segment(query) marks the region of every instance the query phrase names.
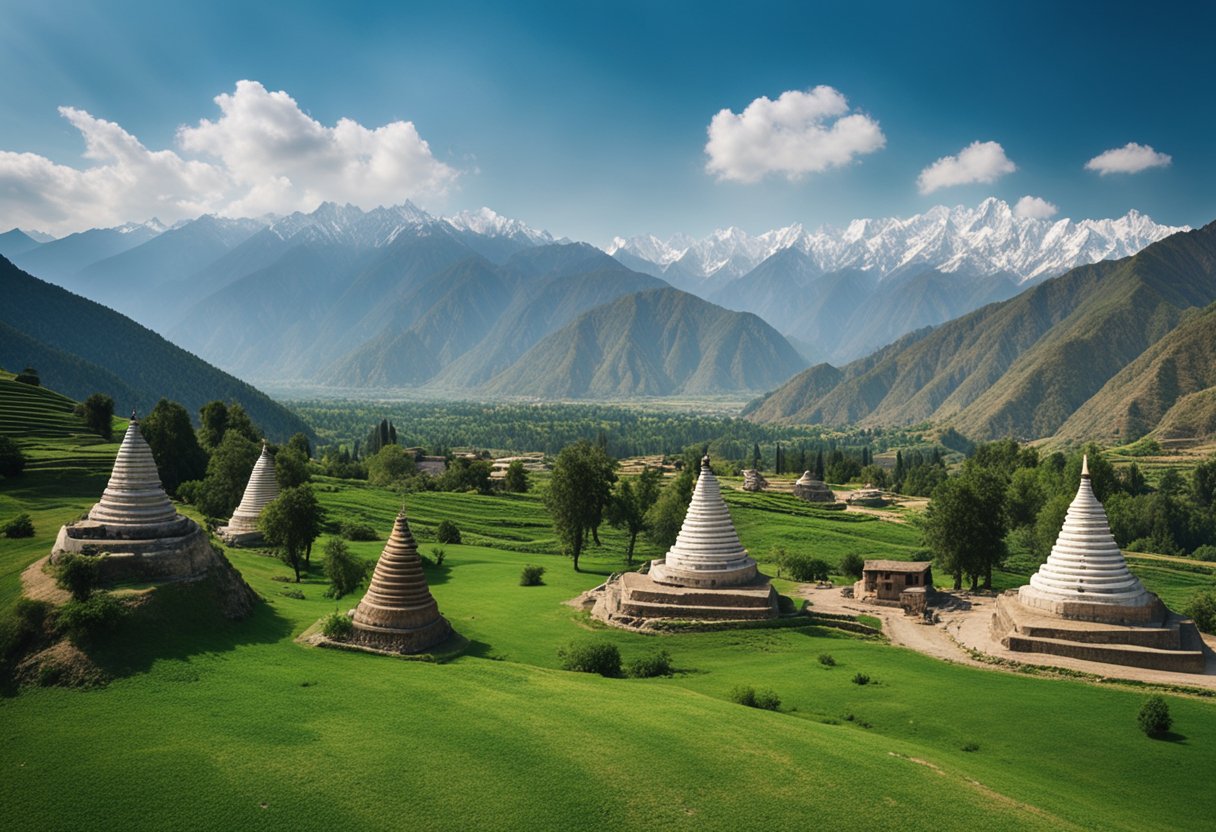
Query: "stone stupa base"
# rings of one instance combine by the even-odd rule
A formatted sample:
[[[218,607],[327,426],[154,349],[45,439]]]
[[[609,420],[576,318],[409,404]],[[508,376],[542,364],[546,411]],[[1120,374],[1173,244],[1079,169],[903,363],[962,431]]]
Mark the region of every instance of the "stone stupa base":
[[[249,527],[241,525],[231,524],[216,529],[216,535],[227,544],[236,548],[263,546],[265,540],[261,531],[255,527]]]
[[[1168,611],[1155,596],[1151,596],[1153,603],[1136,608],[1114,608],[1105,612],[1094,608],[1102,605],[1059,602],[1055,612],[1043,607],[1024,604],[1017,591],[1009,591],[998,597],[991,624],[993,635],[1008,649],[1019,652],[1047,654],[1103,663],[1178,672],[1204,673],[1205,661],[1202,640],[1193,622]],[[1087,618],[1065,617],[1064,612],[1080,614]],[[1137,615],[1140,619],[1134,623],[1126,623]]]
[[[189,518],[179,515],[176,521],[154,527],[122,527],[87,521],[61,527],[50,560],[56,562],[58,555],[66,552],[91,555],[105,555],[100,560],[100,579],[103,584],[191,580],[205,576],[216,559],[206,532]]]
[[[453,633],[451,625],[444,617],[440,617],[417,628],[403,629],[379,627],[356,623],[353,632],[345,641],[353,645],[367,647],[383,651],[407,654],[424,652],[441,644],[449,639]]]
[[[1138,625],[1152,624],[1163,620],[1170,613],[1156,595],[1143,590],[1120,599],[1120,603],[1096,603],[1057,598],[1031,585],[1024,585],[1017,590],[1018,601],[1024,606],[1046,614],[1072,620],[1111,624]]]
[[[779,614],[777,595],[768,578],[762,575],[755,575],[750,583],[718,589],[673,586],[655,581],[651,575],[628,572],[606,583],[596,595],[591,616],[607,623],[628,628],[645,628],[650,620],[745,621],[776,619]]]
[[[753,583],[759,574],[757,566],[754,560],[748,558],[736,568],[705,570],[686,569],[670,566],[663,558],[650,561],[649,577],[656,582],[677,587],[708,589],[716,589],[740,586]]]

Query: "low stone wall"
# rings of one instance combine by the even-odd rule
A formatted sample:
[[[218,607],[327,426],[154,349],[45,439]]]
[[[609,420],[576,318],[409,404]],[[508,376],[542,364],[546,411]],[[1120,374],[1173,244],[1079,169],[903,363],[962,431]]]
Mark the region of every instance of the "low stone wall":
[[[198,525],[187,519],[186,533],[179,536],[154,539],[109,539],[72,535],[73,527],[62,527],[51,556],[53,564],[59,554],[66,552],[100,556],[102,584],[176,581],[204,577],[216,559],[208,536]]]

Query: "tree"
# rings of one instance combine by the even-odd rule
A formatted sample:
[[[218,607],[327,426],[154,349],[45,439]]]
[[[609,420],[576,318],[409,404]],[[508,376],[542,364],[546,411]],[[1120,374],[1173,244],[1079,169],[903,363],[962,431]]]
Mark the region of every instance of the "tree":
[[[180,483],[203,478],[208,466],[207,456],[199,444],[188,411],[178,403],[162,398],[152,410],[140,423],[140,431],[151,448],[162,484],[169,494],[176,495]]]
[[[924,533],[926,543],[943,569],[954,577],[954,589],[961,589],[963,576],[970,577],[973,591],[979,588],[979,580],[983,577],[985,588],[990,588],[992,567],[1000,562],[1006,554],[1004,538],[1007,531],[1005,505],[1005,484],[1002,475],[975,466],[959,476],[949,478],[935,489],[926,514]]]
[[[751,463],[753,469],[758,470],[762,467],[762,458],[758,442],[754,443]]]
[[[457,525],[450,519],[445,519],[438,524],[436,531],[436,537],[439,543],[444,544],[454,544],[458,545],[462,543],[462,535]]]
[[[509,492],[516,493],[525,493],[529,488],[529,481],[527,472],[522,461],[517,459],[511,462],[507,468],[504,480],[505,489]]]
[[[309,563],[312,544],[320,534],[323,517],[323,512],[309,486],[303,485],[284,490],[277,498],[265,507],[259,521],[259,526],[266,540],[276,551],[281,560],[293,569],[297,584],[301,578],[301,569]]]
[[[309,482],[311,478],[307,458],[295,448],[284,446],[275,456],[275,463],[276,477],[281,488],[287,488],[297,486]]]
[[[386,444],[367,460],[368,479],[371,484],[382,487],[392,486],[417,473],[417,467],[413,456],[396,444]]]
[[[1216,457],[1212,457],[1206,461],[1197,465],[1192,474],[1191,490],[1196,502],[1203,507],[1212,507],[1216,494]]]
[[[1158,737],[1168,732],[1172,726],[1173,722],[1166,702],[1162,696],[1154,695],[1145,701],[1138,715],[1138,723],[1142,731],[1149,737]]]
[[[824,456],[821,448],[817,452],[814,467],[813,475],[816,480],[823,481],[825,480],[825,469]]]
[[[564,447],[555,461],[546,502],[552,517],[555,531],[573,560],[575,572],[579,571],[579,559],[589,534],[593,533],[603,516],[604,509],[611,495],[611,487],[616,478],[614,470],[616,464],[603,449],[585,440]]]
[[[26,464],[26,459],[19,445],[11,437],[0,435],[0,476],[8,478],[19,476],[23,471]]]
[[[235,432],[252,442],[259,443],[265,434],[255,425],[243,406],[238,403],[233,403],[228,406],[228,420],[226,434]]]
[[[78,408],[79,413],[83,418],[90,432],[95,433],[107,441],[111,441],[113,437],[112,422],[114,410],[114,403],[112,397],[99,393],[93,393]]]
[[[840,570],[842,574],[858,579],[862,577],[864,569],[864,560],[861,555],[854,553],[848,553],[842,557],[840,564]]]
[[[204,404],[199,410],[200,426],[198,433],[200,444],[208,450],[212,450],[219,446],[228,427],[228,407],[224,402],[216,400]]]
[[[28,366],[15,376],[14,380],[17,382],[37,387],[40,386],[40,378],[37,370]]]
[[[296,433],[287,442],[286,447],[301,455],[305,461],[312,459],[312,449],[311,444],[307,436],[303,433]]]
[[[189,490],[193,503],[205,514],[211,517],[229,517],[239,504],[253,468],[260,454],[260,444],[251,441],[239,432],[228,430],[206,466],[206,475],[201,483]]]
[[[632,565],[637,536],[647,529],[647,513],[659,498],[661,473],[658,469],[646,467],[637,479],[636,484],[624,478],[618,484],[607,507],[607,519],[612,526],[626,531],[628,535],[626,555],[627,564]]]
[[[1007,491],[1007,512],[1011,526],[1017,528],[1033,526],[1047,499],[1047,495],[1042,486],[1037,470],[1032,468],[1019,468],[1013,472]]]
[[[368,573],[370,564],[363,560],[352,555],[346,543],[340,538],[332,538],[326,543],[324,571],[330,585],[325,596],[337,599],[356,590]]]

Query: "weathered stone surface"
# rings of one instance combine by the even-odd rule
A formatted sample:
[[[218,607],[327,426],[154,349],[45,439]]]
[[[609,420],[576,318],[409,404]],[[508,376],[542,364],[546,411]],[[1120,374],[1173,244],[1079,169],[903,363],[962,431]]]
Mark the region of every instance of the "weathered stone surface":
[[[419,652],[439,644],[451,635],[451,626],[441,614],[428,586],[414,539],[403,511],[397,518],[393,530],[377,563],[366,594],[353,613],[354,634],[350,637],[352,642],[405,653]]]
[[[254,545],[264,540],[258,525],[261,513],[266,506],[279,496],[279,487],[276,475],[274,460],[264,442],[261,454],[255,464],[239,505],[227,525],[218,529],[217,534],[228,543],[235,546]]]
[[[768,487],[768,482],[757,469],[747,469],[742,472],[744,480],[743,485],[743,490],[751,492],[759,492],[764,490]]]
[[[823,502],[830,503],[835,502],[836,496],[827,486],[824,482],[814,479],[809,469],[795,483],[793,489],[794,495],[808,502]]]
[[[138,420],[133,417],[121,443],[109,481],[100,500],[89,512],[89,520],[108,527],[137,526],[153,527],[176,521],[177,513],[162,486],[151,450],[140,431]],[[131,532],[126,536],[145,537],[149,535]]]

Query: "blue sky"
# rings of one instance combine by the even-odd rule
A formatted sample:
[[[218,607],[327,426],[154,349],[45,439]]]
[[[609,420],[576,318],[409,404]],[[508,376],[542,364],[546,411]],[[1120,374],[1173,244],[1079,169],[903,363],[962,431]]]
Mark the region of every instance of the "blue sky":
[[[1134,207],[1167,224],[1203,224],[1216,218],[1215,4],[958,3],[653,3],[197,3],[3,3],[0,39],[0,188],[0,227],[108,224],[114,218],[141,220],[172,192],[170,211],[282,209],[322,197],[376,202],[410,197],[431,210],[454,211],[484,205],[555,233],[602,243],[615,234],[704,232],[731,224],[756,232],[798,221],[812,227],[862,216],[906,215],[936,204],[974,204],[984,197],[1039,196],[1072,218],[1117,216]],[[730,178],[755,131],[745,125],[732,133],[717,175],[707,170],[707,128],[720,110],[741,114],[753,101],[825,86],[846,101],[821,123],[826,130],[840,116],[861,116],[882,140],[845,138],[844,161],[797,174],[804,149],[796,141],[784,155],[749,148],[771,171]],[[234,150],[267,135],[273,92],[283,90],[322,132],[345,117],[370,131],[393,122],[410,122],[426,149],[408,134],[311,137],[319,144],[275,171],[272,183],[254,181],[275,163]],[[108,176],[83,174],[112,160],[83,158],[82,130],[106,131],[110,121],[149,150],[173,152]],[[1003,156],[984,181],[917,188],[922,170],[976,142],[995,142]],[[1086,161],[1131,142],[1169,156],[1169,162],[1132,173],[1085,170]],[[177,129],[221,120],[215,96],[234,93],[239,80],[252,80],[244,116],[184,139]],[[333,172],[368,145],[390,158],[352,175]],[[288,136],[283,155],[304,146]]]

